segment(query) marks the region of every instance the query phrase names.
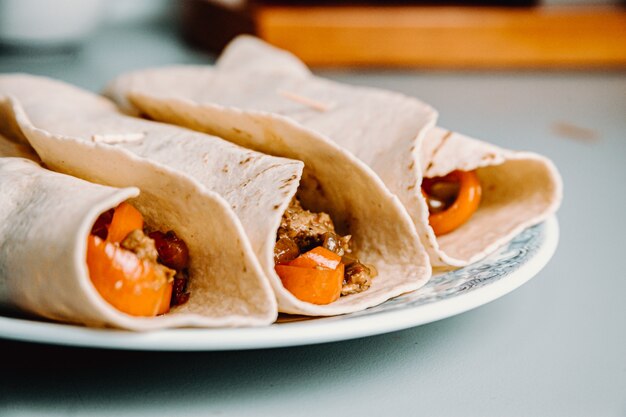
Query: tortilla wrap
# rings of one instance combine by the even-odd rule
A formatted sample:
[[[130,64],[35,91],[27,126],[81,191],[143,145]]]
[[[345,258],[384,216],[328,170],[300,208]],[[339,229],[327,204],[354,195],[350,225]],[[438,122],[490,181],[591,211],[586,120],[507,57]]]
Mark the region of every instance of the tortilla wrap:
[[[5,136],[0,135],[0,157],[12,157],[28,159],[37,163],[40,164],[41,162],[35,151],[28,144],[15,142],[8,140]]]
[[[199,193],[217,192],[226,200],[240,219],[251,243],[251,252],[256,255],[276,294],[280,311],[308,315],[333,315],[361,310],[422,286],[430,277],[431,267],[411,220],[399,201],[363,163],[330,142],[322,149],[309,139],[313,133],[284,118],[252,112],[218,109],[220,124],[219,135],[245,137],[251,142],[279,144],[273,153],[299,159],[305,162],[265,155],[236,146],[217,137],[169,125],[147,121],[121,114],[108,100],[62,83],[39,77],[15,75],[0,77],[0,95],[9,95],[9,114],[46,164],[54,169],[94,181],[111,185],[136,184],[146,193],[146,188],[159,189],[163,186],[158,178],[144,175],[142,184],[137,184],[137,178],[130,177],[132,164],[141,165],[144,170],[167,170],[173,181],[193,183]],[[299,300],[284,288],[274,269],[273,250],[282,216],[296,192],[306,208],[330,213],[339,231],[351,233],[354,252],[362,261],[375,266],[379,274],[367,291],[343,297],[329,305],[317,305]],[[241,267],[234,258],[231,267],[236,270]],[[95,139],[109,137],[116,141],[103,142]]]
[[[184,66],[145,70],[123,75],[109,85],[106,91],[127,113],[146,115],[153,119],[208,132],[219,132],[221,123],[217,118],[220,109],[259,110],[286,117],[311,130],[310,139],[319,145],[332,140],[371,167],[391,191],[399,197],[412,219],[435,267],[463,266],[485,257],[525,228],[542,221],[556,211],[560,203],[562,191],[561,179],[553,164],[545,157],[533,153],[508,151],[471,138],[436,127],[437,111],[418,100],[399,94],[376,89],[343,85],[316,77],[296,57],[249,36],[240,36],[228,46],[213,68],[206,66]],[[437,238],[428,223],[428,207],[420,188],[423,176],[441,176],[457,169],[470,170],[477,169],[483,188],[483,200],[478,210],[467,223],[450,233]],[[239,144],[271,152],[271,147],[231,135],[225,137]]]
[[[226,225],[236,219],[223,207],[215,207],[215,218],[205,216],[207,201],[199,195],[190,197],[184,208],[168,201],[166,182],[162,193],[143,195],[136,187],[116,188],[95,184],[70,176],[46,170],[33,161],[12,156],[13,152],[3,152],[0,157],[0,237],[0,305],[52,319],[98,327],[102,326],[141,330],[188,326],[208,327],[265,325],[274,321],[277,313],[274,297],[253,257],[246,256],[239,228]],[[130,316],[117,310],[102,298],[90,280],[86,260],[87,237],[98,215],[126,200],[142,211],[148,224],[156,228],[175,229],[187,242],[190,253],[189,301],[164,315],[152,318]],[[244,272],[232,269],[233,259],[249,270]],[[0,143],[7,144],[6,139],[0,138]],[[179,216],[183,208],[186,217]]]

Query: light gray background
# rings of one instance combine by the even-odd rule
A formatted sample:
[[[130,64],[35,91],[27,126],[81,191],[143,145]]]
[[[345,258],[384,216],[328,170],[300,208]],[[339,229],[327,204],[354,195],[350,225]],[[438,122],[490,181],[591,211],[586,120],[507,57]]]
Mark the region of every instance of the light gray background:
[[[513,293],[473,311],[435,323],[395,333],[346,342],[285,349],[213,353],[165,353],[113,352],[0,342],[0,416],[122,415],[327,416],[365,415],[492,416],[626,416],[626,275],[625,271],[626,199],[626,74],[615,72],[434,73],[415,71],[325,71],[320,74],[343,82],[383,87],[422,98],[440,110],[440,125],[507,147],[537,151],[553,159],[564,177],[565,199],[558,215],[562,239],[553,260],[537,277]],[[173,33],[166,26],[147,24],[133,28],[121,26],[102,29],[79,55],[59,57],[0,55],[0,72],[20,71],[53,76],[96,91],[110,78],[129,69],[176,63],[205,63],[210,58],[181,46]],[[578,140],[558,132],[562,123],[583,129]]]

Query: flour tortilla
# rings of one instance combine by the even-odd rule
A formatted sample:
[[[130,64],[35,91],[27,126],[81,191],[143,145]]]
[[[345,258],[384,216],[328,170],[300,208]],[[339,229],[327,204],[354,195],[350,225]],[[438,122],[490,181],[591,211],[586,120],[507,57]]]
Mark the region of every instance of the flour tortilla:
[[[14,142],[10,140],[4,136],[0,135],[0,158],[12,157],[19,158],[27,159],[35,162],[40,164],[41,162],[35,151],[27,143]],[[0,133],[2,130],[0,126]]]
[[[246,140],[279,144],[276,154],[294,158],[288,159],[266,155],[237,146],[211,135],[122,115],[109,100],[61,83],[38,77],[15,75],[0,77],[0,93],[11,97],[11,111],[21,131],[49,167],[94,181],[111,185],[136,184],[137,179],[128,177],[130,169],[123,169],[133,162],[151,169],[164,169],[177,181],[193,183],[200,190],[217,192],[227,201],[240,220],[251,243],[251,253],[256,256],[275,293],[280,311],[308,315],[331,315],[358,311],[422,286],[430,278],[431,268],[413,224],[400,203],[365,165],[332,143],[321,149],[310,141],[311,132],[283,118],[263,114],[218,109],[219,125],[214,133],[227,138],[240,137]],[[362,261],[375,266],[379,274],[368,291],[343,297],[328,305],[320,306],[300,301],[284,288],[274,270],[273,250],[282,214],[297,191],[304,206],[316,211],[327,211],[334,220],[339,233],[352,233],[355,253]],[[157,179],[149,175],[139,188],[159,189],[164,185]],[[231,265],[235,271],[239,266],[235,258]]]
[[[343,85],[316,77],[296,57],[249,36],[240,36],[227,47],[214,68],[205,66],[183,66],[145,70],[123,75],[109,85],[106,91],[126,112],[147,115],[151,118],[203,131],[215,131],[217,109],[239,108],[243,111],[259,110],[286,117],[311,130],[310,140],[320,144],[333,141],[370,166],[392,192],[399,197],[412,219],[435,267],[463,266],[483,258],[528,226],[541,222],[556,211],[560,203],[562,191],[561,179],[553,164],[546,158],[533,153],[508,151],[435,126],[438,112],[418,100],[399,94],[376,89]],[[444,175],[456,169],[476,169],[484,187],[483,200],[476,214],[464,225],[449,234],[436,238],[428,223],[428,209],[420,188],[423,175],[428,177]],[[238,138],[228,138],[245,146],[258,147],[258,144]]]
[[[191,198],[186,209],[188,220],[164,213],[163,209],[178,209],[158,195],[142,196],[135,187],[117,188],[90,183],[74,177],[46,170],[32,160],[12,156],[16,153],[3,151],[0,156],[0,237],[0,306],[14,308],[51,319],[97,327],[115,327],[133,330],[145,330],[187,326],[210,327],[263,325],[271,323],[276,318],[276,307],[273,296],[260,271],[255,271],[255,260],[242,254],[245,250],[237,241],[236,228],[227,228],[205,218],[200,208],[206,203],[197,198]],[[144,213],[148,224],[162,230],[175,229],[188,243],[191,259],[189,288],[191,295],[188,302],[164,315],[152,318],[134,317],[118,311],[101,297],[90,281],[86,261],[86,239],[98,215],[124,201],[129,201]],[[240,264],[249,268],[247,273],[232,270],[232,259],[225,255],[235,257]],[[217,233],[230,242],[217,252],[214,248]],[[227,216],[216,214],[217,218],[227,221]],[[0,138],[2,145],[10,143],[4,138]]]

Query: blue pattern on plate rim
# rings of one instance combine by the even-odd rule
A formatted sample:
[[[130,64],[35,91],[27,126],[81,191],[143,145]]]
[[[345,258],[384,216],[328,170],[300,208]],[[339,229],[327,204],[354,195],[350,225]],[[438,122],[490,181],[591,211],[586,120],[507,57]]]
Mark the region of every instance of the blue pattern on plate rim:
[[[390,311],[402,308],[415,307],[459,296],[494,283],[516,271],[523,265],[533,258],[544,242],[546,237],[545,224],[541,224],[525,229],[508,243],[509,244],[483,260],[466,267],[436,275],[423,287],[417,291],[394,298],[378,306],[349,315],[357,316]]]
[[[545,222],[526,229],[520,233],[505,246],[483,260],[462,268],[434,275],[428,283],[417,291],[393,298],[380,305],[358,312],[330,318],[320,318],[325,321],[329,319],[358,317],[396,310],[421,306],[436,302],[453,298],[492,284],[508,276],[532,259],[542,246],[546,238],[546,229]],[[290,319],[278,320],[282,322],[297,321],[311,319],[297,316]]]

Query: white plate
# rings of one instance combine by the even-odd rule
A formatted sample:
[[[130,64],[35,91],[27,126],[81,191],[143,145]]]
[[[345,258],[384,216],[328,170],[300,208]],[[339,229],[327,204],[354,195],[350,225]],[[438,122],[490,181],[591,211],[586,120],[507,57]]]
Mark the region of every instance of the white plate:
[[[556,218],[552,217],[544,223],[527,229],[514,238],[509,244],[485,260],[461,269],[434,276],[426,286],[415,292],[392,299],[379,306],[360,312],[341,316],[309,319],[288,318],[268,327],[225,329],[175,329],[144,333],[92,328],[0,316],[0,337],[17,340],[65,345],[117,349],[148,350],[232,350],[292,346],[344,340],[385,333],[420,325],[456,315],[495,300],[522,285],[538,273],[547,263],[556,249],[559,233]]]

